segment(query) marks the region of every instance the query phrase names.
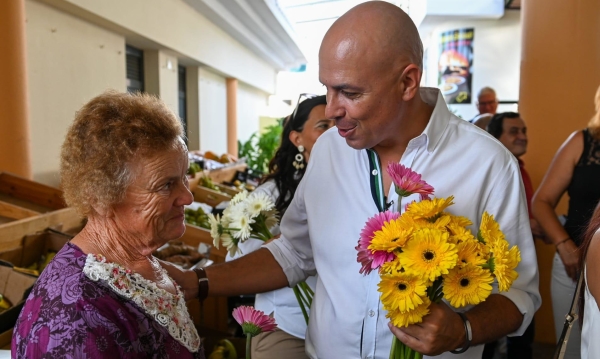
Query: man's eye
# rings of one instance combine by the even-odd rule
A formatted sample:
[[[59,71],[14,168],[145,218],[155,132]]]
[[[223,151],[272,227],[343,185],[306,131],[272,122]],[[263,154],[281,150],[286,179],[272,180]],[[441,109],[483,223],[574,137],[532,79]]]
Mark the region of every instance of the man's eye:
[[[341,92],[342,94],[343,95],[348,98],[355,98],[359,96],[359,94],[354,92],[350,92],[342,90]]]

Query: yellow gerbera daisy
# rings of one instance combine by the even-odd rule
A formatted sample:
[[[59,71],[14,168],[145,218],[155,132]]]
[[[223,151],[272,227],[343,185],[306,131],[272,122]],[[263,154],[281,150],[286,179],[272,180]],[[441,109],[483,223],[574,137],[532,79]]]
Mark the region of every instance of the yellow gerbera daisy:
[[[455,197],[451,196],[447,198],[434,198],[430,200],[425,200],[418,202],[414,202],[409,205],[406,212],[411,214],[416,219],[425,219],[429,221],[435,221],[441,214],[446,208],[453,204],[453,198]]]
[[[455,225],[462,228],[470,226],[473,224],[467,217],[461,216],[449,215],[451,216],[450,223],[451,224]]]
[[[447,227],[447,228],[451,235],[449,240],[451,243],[458,244],[462,242],[469,241],[476,241],[476,239],[471,232],[471,231],[464,227],[461,227],[455,223],[451,223]]]
[[[501,250],[499,249],[505,246],[500,245],[493,248],[492,256],[488,262],[492,271],[498,282],[498,287],[499,291],[508,291],[514,281],[518,276],[518,272],[514,271],[520,260],[520,254],[517,247],[514,247],[509,250]]]
[[[453,307],[458,308],[467,305],[475,305],[485,300],[490,294],[492,290],[491,284],[494,279],[489,271],[473,265],[468,265],[461,268],[457,266],[444,276],[444,297]]]
[[[381,294],[381,299],[384,309],[390,311],[395,310],[399,310],[403,312],[415,309],[415,307],[423,303],[423,298],[426,297],[426,285],[420,280],[419,276],[403,273],[391,275],[382,275],[381,280],[378,285],[378,290]]]
[[[473,239],[474,240],[469,240],[460,242],[457,246],[457,254],[458,256],[457,265],[463,267],[468,265],[472,265],[479,266],[485,264],[487,260],[484,251],[485,246]]]
[[[430,301],[428,297],[423,298],[424,302],[418,306],[413,310],[406,312],[402,312],[399,310],[388,311],[386,315],[387,318],[391,319],[394,326],[399,327],[407,327],[408,325],[422,322],[422,318],[429,313],[429,309]]]
[[[400,260],[405,270],[422,276],[422,278],[433,281],[439,275],[448,273],[448,270],[456,265],[457,257],[457,253],[456,246],[448,242],[449,233],[436,229],[424,228],[413,233],[413,238],[409,241],[403,249],[403,253],[399,254]]]
[[[397,274],[402,272],[402,266],[399,259],[398,258],[394,259],[396,260],[388,261],[382,264],[379,270],[380,275],[381,274]]]
[[[490,215],[486,212],[484,212],[479,230],[477,234],[477,239],[483,243],[492,245],[494,242],[505,239],[504,235],[500,229],[498,223],[494,219],[493,215]]]
[[[397,219],[385,222],[381,230],[376,231],[371,242],[368,247],[370,249],[391,252],[400,247],[404,246],[406,242],[409,238],[412,232],[412,228],[403,226],[402,222],[400,220],[402,216]]]

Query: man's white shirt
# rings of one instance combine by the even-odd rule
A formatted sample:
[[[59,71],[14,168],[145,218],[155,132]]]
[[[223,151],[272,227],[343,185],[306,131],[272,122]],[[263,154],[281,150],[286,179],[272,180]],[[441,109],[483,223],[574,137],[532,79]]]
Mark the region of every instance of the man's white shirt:
[[[283,269],[291,286],[318,272],[316,292],[312,305],[306,339],[307,354],[312,358],[328,359],[347,358],[388,359],[392,338],[377,289],[380,278],[376,270],[367,276],[358,273],[361,266],[356,260],[359,234],[367,219],[376,214],[378,209],[371,194],[370,177],[374,175],[370,167],[366,150],[356,150],[349,147],[334,127],[320,137],[313,148],[307,170],[281,223],[281,238],[266,245]],[[400,163],[421,174],[423,179],[435,188],[435,197],[455,196],[454,203],[447,211],[457,215],[466,216],[474,223],[471,229],[476,232],[484,211],[494,215],[509,242],[520,247],[522,260],[517,269],[519,276],[509,291],[501,293],[513,301],[524,316],[523,324],[513,335],[519,335],[524,332],[541,303],[538,287],[538,274],[536,254],[530,228],[525,195],[516,158],[500,143],[484,131],[450,113],[438,89],[421,88],[421,96],[425,102],[435,107],[429,123],[421,135],[410,141]],[[435,358],[481,358],[483,346],[473,346],[461,355],[445,353]],[[398,197],[392,186],[386,191],[388,201],[394,201],[394,208],[398,208]],[[402,199],[402,205],[418,199],[418,195]],[[387,163],[380,166],[385,170]]]

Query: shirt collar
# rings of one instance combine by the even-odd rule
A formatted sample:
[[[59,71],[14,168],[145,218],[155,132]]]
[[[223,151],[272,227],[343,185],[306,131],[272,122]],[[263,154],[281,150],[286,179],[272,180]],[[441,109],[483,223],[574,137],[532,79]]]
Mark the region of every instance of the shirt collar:
[[[449,123],[450,119],[453,115],[449,110],[442,95],[440,90],[436,88],[430,88],[424,87],[420,89],[420,94],[423,101],[430,106],[434,106],[434,110],[428,123],[421,136],[425,136],[427,143],[427,151],[431,153],[434,151],[447,127]]]

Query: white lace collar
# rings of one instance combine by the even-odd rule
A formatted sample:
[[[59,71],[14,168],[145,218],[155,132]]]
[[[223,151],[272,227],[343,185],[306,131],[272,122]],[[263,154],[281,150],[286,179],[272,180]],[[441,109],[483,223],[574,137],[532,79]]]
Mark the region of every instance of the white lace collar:
[[[161,325],[167,328],[170,335],[193,353],[199,350],[201,341],[196,329],[189,315],[181,288],[176,284],[176,294],[174,295],[163,289],[157,287],[155,283],[142,277],[142,276],[115,263],[107,262],[105,256],[89,253],[83,271],[88,278],[94,281],[103,280],[115,292],[121,296],[131,300],[157,321]],[[163,275],[168,276],[167,272],[162,268]]]

